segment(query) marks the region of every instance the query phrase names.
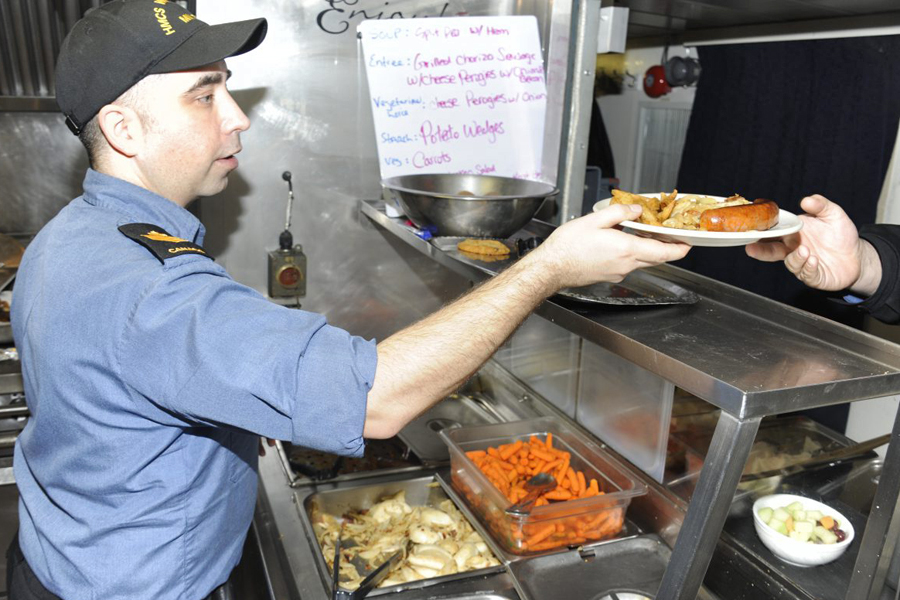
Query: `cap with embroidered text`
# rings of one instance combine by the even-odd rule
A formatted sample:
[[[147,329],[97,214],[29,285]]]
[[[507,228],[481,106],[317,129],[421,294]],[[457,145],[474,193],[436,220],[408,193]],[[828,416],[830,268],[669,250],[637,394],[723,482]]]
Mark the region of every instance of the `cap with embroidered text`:
[[[164,0],[114,0],[88,11],[74,26],[62,44],[56,67],[56,99],[70,129],[77,135],[88,121],[96,115],[104,105],[109,104],[147,75],[175,72],[195,68],[250,51],[259,45],[266,36],[267,22],[262,18],[214,25],[206,24],[175,2]]]

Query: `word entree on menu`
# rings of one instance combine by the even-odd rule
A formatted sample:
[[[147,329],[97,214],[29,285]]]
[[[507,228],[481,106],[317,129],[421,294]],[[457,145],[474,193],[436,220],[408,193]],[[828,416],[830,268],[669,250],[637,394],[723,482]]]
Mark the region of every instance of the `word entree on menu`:
[[[507,17],[473,17],[430,19],[368,20],[358,25],[368,79],[382,177],[429,172],[490,174],[529,179],[541,179],[541,153],[547,97],[542,56],[536,18],[528,16]]]

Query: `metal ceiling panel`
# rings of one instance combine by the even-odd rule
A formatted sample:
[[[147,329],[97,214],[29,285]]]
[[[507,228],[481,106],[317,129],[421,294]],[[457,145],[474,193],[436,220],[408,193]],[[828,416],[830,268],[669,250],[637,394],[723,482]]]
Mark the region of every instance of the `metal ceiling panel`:
[[[628,35],[630,39],[658,37],[692,31],[818,21],[829,19],[885,14],[894,17],[900,16],[900,0],[730,0],[726,3],[721,0],[613,0],[612,5],[630,8]],[[109,0],[0,0],[0,98],[54,98],[53,72],[57,53],[65,35],[76,21],[90,8],[99,6]],[[12,104],[0,102],[0,110]],[[184,2],[191,10],[195,2]]]
[[[792,1],[812,5],[821,9],[830,8],[848,14],[860,15],[871,14],[875,14],[883,12],[896,12],[900,11],[900,4],[895,0],[856,0],[852,2],[845,0],[794,0]]]
[[[653,13],[629,10],[629,27],[634,26],[639,26],[664,30],[670,27],[676,30],[681,30],[685,29],[687,25],[687,21],[680,17],[669,17],[665,15]]]
[[[628,34],[631,39],[697,30],[776,24],[882,14],[900,15],[900,3],[896,0],[730,0],[726,6],[723,2],[710,0],[615,0],[614,5],[628,7],[630,12]]]

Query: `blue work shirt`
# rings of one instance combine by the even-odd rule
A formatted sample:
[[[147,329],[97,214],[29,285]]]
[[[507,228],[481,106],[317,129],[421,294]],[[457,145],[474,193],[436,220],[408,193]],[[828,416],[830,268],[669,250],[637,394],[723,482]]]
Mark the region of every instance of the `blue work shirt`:
[[[202,245],[204,228],[191,213],[160,195],[90,169],[85,179],[84,191],[43,228],[28,247],[18,273],[12,305],[12,328],[21,360],[27,400],[32,416],[15,444],[14,471],[20,494],[20,542],[26,559],[46,588],[65,599],[200,599],[225,581],[238,560],[255,507],[259,435],[346,455],[361,456],[367,394],[373,382],[376,363],[375,345],[329,325],[321,315],[281,307],[231,279],[224,269],[198,250],[162,259],[117,228],[130,223],[148,223],[159,234]]]

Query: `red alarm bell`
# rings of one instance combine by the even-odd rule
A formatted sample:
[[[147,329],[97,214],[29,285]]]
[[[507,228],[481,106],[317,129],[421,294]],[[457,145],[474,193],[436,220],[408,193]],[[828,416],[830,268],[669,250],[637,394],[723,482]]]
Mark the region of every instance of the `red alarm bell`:
[[[657,98],[670,92],[671,89],[666,79],[665,68],[661,65],[656,65],[649,68],[645,73],[643,85],[645,93],[652,98]]]

